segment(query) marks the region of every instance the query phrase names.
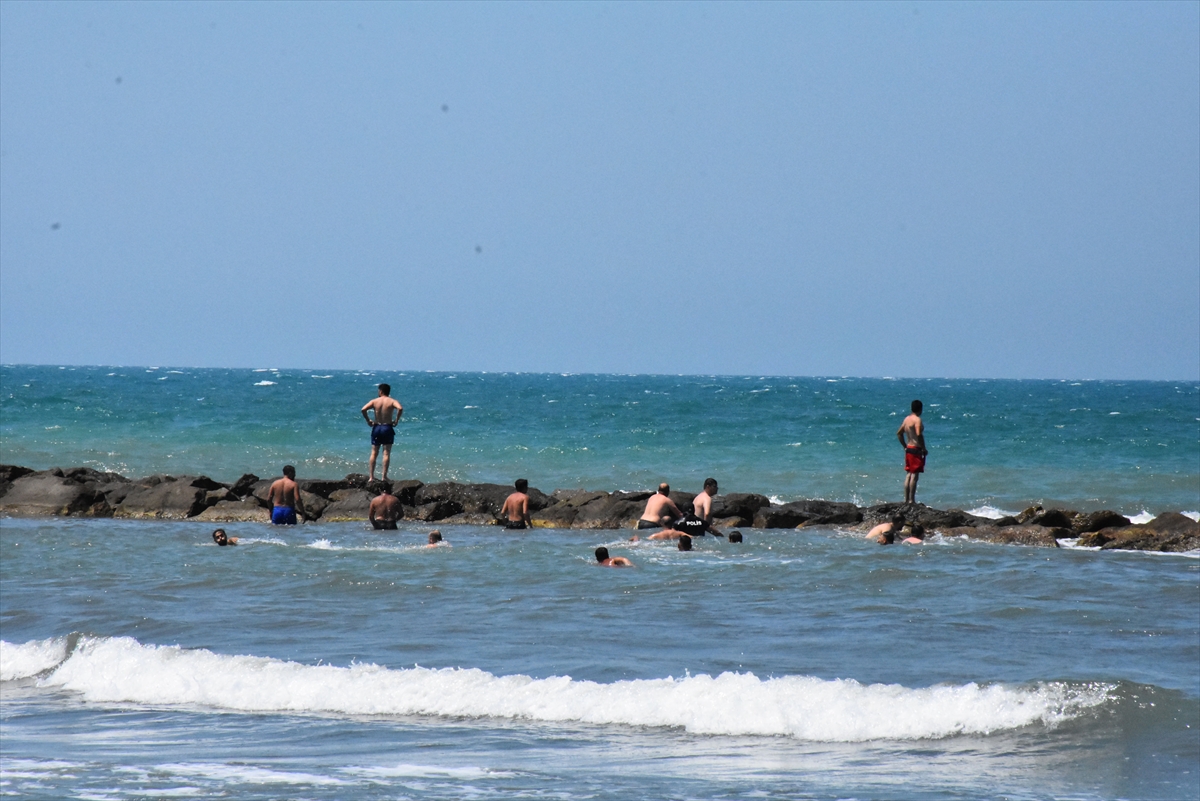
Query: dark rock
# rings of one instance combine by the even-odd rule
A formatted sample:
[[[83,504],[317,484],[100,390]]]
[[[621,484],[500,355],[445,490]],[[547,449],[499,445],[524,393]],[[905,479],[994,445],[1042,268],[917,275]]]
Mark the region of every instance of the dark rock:
[[[1002,527],[1006,526],[1019,525],[1019,520],[1013,516],[1004,516],[998,519],[992,520],[990,524],[995,526]]]
[[[443,508],[452,509],[450,515],[464,513],[498,516],[505,500],[514,490],[511,486],[492,484],[462,484],[454,482],[444,482],[433,484],[425,484],[415,490],[414,505],[423,506],[432,503],[443,504]],[[528,489],[530,512],[539,511],[549,506],[550,498],[535,488]]]
[[[183,519],[197,515],[205,509],[208,490],[198,487],[191,486],[192,477],[181,477],[180,479],[162,480],[153,484],[139,484],[130,490],[114,511],[114,517],[140,519]]]
[[[211,507],[220,502],[240,502],[240,498],[230,490],[223,487],[222,488],[206,492],[204,502],[206,507]]]
[[[296,482],[302,491],[319,496],[328,500],[332,493],[340,489],[350,488],[351,484],[344,480],[301,479]]]
[[[1063,528],[1053,528],[1031,525],[1020,525],[1000,527],[992,525],[977,525],[946,528],[938,531],[945,537],[957,537],[964,536],[969,539],[999,544],[1051,547],[1058,547],[1057,539],[1071,536],[1070,530]]]
[[[788,503],[777,507],[773,506],[759,509],[754,518],[754,526],[761,528],[793,528],[803,525],[839,525],[854,524],[863,521],[863,514],[854,504],[832,502],[820,500],[802,500]]]
[[[617,492],[583,504],[579,506],[572,527],[590,529],[616,529],[634,526],[644,510],[646,502],[653,493],[645,492]]]
[[[1135,550],[1169,552],[1184,552],[1200,549],[1200,523],[1178,513],[1163,513],[1147,524],[1116,528],[1108,528],[1080,537],[1078,544],[1093,547],[1099,546],[1103,550]]]
[[[982,525],[996,526],[996,522],[955,509],[949,510],[940,510],[921,504],[888,503],[871,507],[862,511],[864,522],[872,525],[889,520],[895,514],[903,515],[907,523],[916,523],[928,529],[941,529]]]
[[[23,476],[29,475],[35,472],[32,469],[20,466],[10,465],[0,465],[0,483],[6,483],[10,484]]]
[[[330,505],[330,501],[316,494],[300,489],[300,498],[303,505],[304,517],[309,520],[315,520],[321,518],[325,509]]]
[[[392,483],[392,493],[401,501],[402,505],[411,506],[415,505],[416,493],[425,485],[420,480],[403,480]]]
[[[684,514],[692,514],[694,511],[693,502],[695,494],[688,493],[677,491],[671,491],[668,496]]]
[[[322,521],[336,522],[353,521],[359,521],[368,519],[369,506],[374,496],[364,489],[358,488],[349,488],[335,491],[331,495],[330,502],[323,509],[320,516]]]
[[[102,494],[89,486],[64,478],[60,469],[56,475],[53,471],[25,474],[15,480],[0,501],[0,513],[18,516],[41,516],[45,515],[109,517],[113,512]]]
[[[1073,519],[1071,527],[1076,534],[1084,534],[1099,531],[1106,528],[1126,527],[1131,525],[1131,520],[1113,511],[1104,510],[1095,512],[1079,514]]]
[[[115,472],[104,472],[86,467],[75,467],[63,471],[63,477],[78,483],[106,484],[119,483],[132,483],[127,479]]]
[[[1026,520],[1022,521],[1025,524],[1056,528],[1071,528],[1077,513],[1072,511],[1067,511],[1055,509],[1051,509],[1029,516]]]
[[[413,507],[412,519],[430,522],[440,521],[462,513],[462,508],[444,500],[436,500]]]
[[[255,485],[260,481],[259,477],[253,474],[248,473],[242,475],[230,488],[231,492],[240,498],[252,495]]]
[[[350,473],[352,474],[347,474],[344,480],[350,488],[365,489],[370,480],[368,475],[360,473]]]
[[[200,476],[195,478],[191,482],[191,486],[209,491],[221,489],[227,489],[228,485],[216,481],[206,476]]]
[[[581,507],[587,504],[597,502],[608,498],[610,494],[602,492],[592,492],[585,490],[570,490],[556,489],[550,497],[550,505],[535,513],[530,514],[535,526],[555,528],[570,528],[575,520]]]
[[[714,519],[721,518],[738,518],[748,521],[740,525],[749,526],[759,510],[770,506],[770,500],[763,495],[747,493],[732,493],[715,496],[712,500],[712,512]]]

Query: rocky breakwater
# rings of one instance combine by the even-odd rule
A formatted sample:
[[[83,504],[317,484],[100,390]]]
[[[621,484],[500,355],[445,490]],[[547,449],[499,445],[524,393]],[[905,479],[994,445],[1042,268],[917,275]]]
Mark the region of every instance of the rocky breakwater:
[[[934,534],[1005,544],[1056,547],[1062,539],[1101,549],[1147,550],[1177,552],[1200,549],[1200,523],[1171,511],[1139,526],[1113,511],[1084,512],[1033,507],[1017,516],[996,520],[978,517],[961,510],[939,510],[923,505],[883,504],[862,509],[852,504],[813,499],[773,505],[765,495],[733,492],[713,499],[713,515],[718,528],[796,529],[821,525],[863,530],[898,513]],[[193,520],[209,522],[269,522],[266,494],[272,481],[247,473],[231,484],[205,477],[156,475],[136,480],[84,467],[40,471],[0,464],[0,516],[55,516]],[[535,527],[573,529],[618,529],[634,527],[652,492],[608,492],[561,488],[548,495],[532,487],[529,491],[531,516]],[[391,482],[391,490],[401,501],[405,520],[491,526],[512,487],[494,484],[433,483],[407,480]],[[351,474],[340,480],[302,479],[298,481],[308,520],[334,522],[366,520],[369,504],[385,487],[361,474]],[[682,510],[691,511],[691,493],[672,492],[671,497]]]

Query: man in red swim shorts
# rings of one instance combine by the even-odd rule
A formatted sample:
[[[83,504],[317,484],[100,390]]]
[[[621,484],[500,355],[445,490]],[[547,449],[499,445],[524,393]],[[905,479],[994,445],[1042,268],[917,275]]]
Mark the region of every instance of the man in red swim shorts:
[[[906,417],[896,433],[900,443],[905,449],[905,503],[914,503],[919,476],[924,470],[927,453],[924,437],[924,428],[921,416],[924,404],[919,400],[913,400],[911,406],[911,414]]]

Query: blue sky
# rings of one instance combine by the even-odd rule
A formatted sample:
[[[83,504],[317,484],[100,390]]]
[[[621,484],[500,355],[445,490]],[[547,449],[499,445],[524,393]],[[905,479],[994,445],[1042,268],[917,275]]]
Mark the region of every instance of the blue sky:
[[[0,362],[15,363],[890,376],[1200,379],[1200,3],[519,4],[37,3],[0,2]]]

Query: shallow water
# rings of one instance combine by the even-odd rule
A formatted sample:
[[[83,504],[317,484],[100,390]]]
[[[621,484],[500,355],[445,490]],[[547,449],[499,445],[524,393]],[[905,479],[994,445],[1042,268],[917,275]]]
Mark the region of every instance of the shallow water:
[[[987,545],[959,540],[880,548],[840,530],[748,531],[741,547],[704,537],[690,554],[667,543],[627,542],[628,532],[532,532],[515,536],[480,527],[443,527],[449,546],[425,548],[426,524],[381,536],[357,524],[319,524],[283,530],[249,523],[225,526],[242,544],[218,549],[200,523],[4,519],[0,524],[1,790],[25,797],[123,798],[225,795],[242,798],[458,798],[469,796],[584,798],[1188,798],[1200,792],[1200,557]],[[593,567],[591,551],[601,543],[638,565],[623,571]]]

